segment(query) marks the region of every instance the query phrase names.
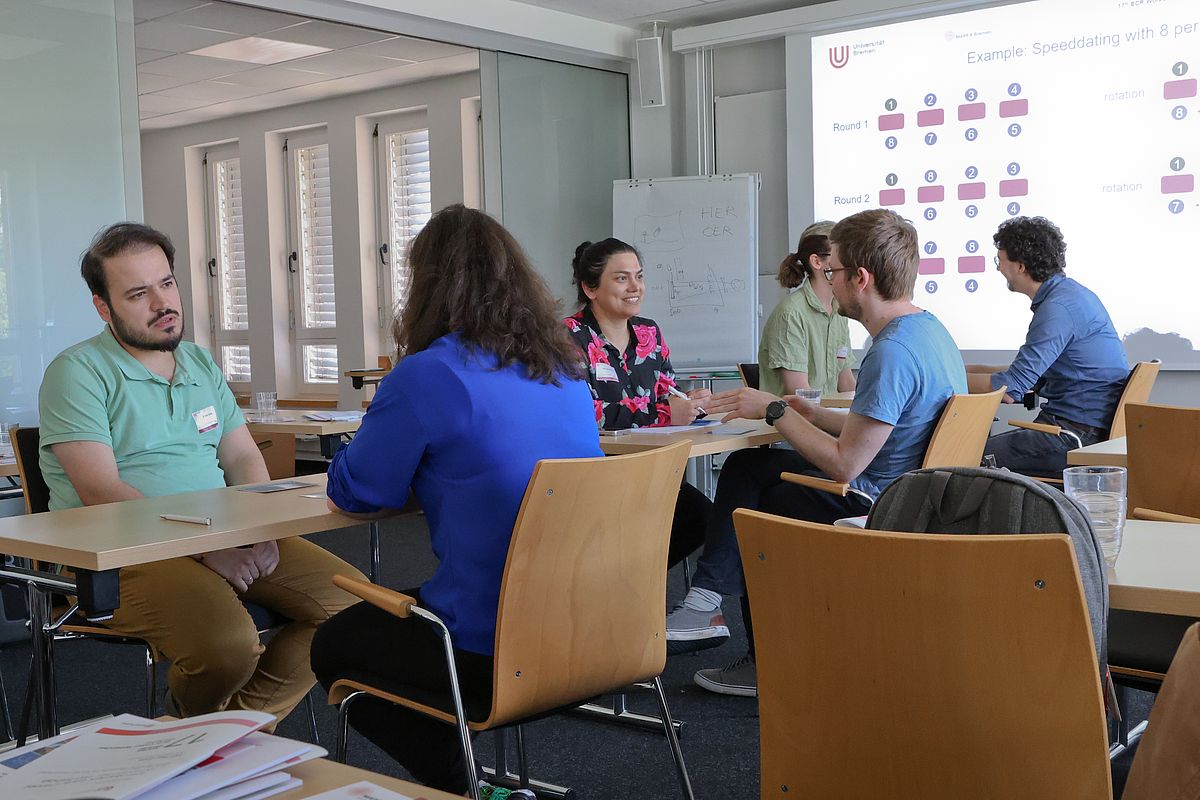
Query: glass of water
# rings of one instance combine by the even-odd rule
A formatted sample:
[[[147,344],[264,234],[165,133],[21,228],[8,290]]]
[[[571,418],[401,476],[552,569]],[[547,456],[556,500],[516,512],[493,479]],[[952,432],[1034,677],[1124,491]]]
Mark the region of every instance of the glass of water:
[[[795,395],[815,405],[820,405],[822,397],[822,392],[818,389],[807,389],[799,388],[795,390]]]
[[[273,391],[267,392],[256,392],[253,394],[252,407],[253,412],[263,417],[268,417],[275,414],[277,407],[277,393]]]
[[[1080,466],[1067,468],[1063,474],[1065,493],[1083,505],[1087,512],[1102,548],[1104,556],[1110,566],[1115,564],[1121,546],[1122,534],[1126,516],[1126,503],[1127,471],[1125,467],[1105,466]]]

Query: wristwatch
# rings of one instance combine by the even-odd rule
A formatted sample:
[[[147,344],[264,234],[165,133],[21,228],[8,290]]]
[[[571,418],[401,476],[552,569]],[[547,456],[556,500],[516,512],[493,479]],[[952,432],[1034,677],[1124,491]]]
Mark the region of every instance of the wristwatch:
[[[765,416],[765,420],[768,425],[774,426],[775,422],[783,416],[788,406],[786,402],[782,400],[776,400],[766,405]]]

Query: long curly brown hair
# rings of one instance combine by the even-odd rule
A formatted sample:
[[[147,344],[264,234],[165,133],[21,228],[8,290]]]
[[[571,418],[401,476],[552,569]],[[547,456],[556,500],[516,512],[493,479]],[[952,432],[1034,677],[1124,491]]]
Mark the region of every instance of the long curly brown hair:
[[[409,276],[409,300],[392,327],[399,357],[425,350],[434,340],[455,331],[470,349],[496,355],[502,367],[522,363],[531,379],[557,385],[561,377],[582,378],[580,355],[559,318],[557,302],[511,234],[487,214],[456,203],[435,213],[411,244],[406,266]]]

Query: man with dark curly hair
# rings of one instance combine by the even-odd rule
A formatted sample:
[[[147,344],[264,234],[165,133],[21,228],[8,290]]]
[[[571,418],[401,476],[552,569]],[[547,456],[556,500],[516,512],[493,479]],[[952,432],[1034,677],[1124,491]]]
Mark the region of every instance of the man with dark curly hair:
[[[968,383],[971,392],[987,392],[1006,385],[1005,403],[1017,402],[1040,381],[1039,394],[1046,400],[1035,422],[1058,426],[1064,433],[1057,435],[1021,428],[990,437],[984,453],[995,457],[996,465],[1031,475],[1060,478],[1068,450],[1106,439],[1121,392],[1129,374],[1129,365],[1108,313],[1096,294],[1064,274],[1066,244],[1058,227],[1043,217],[1015,217],[1001,224],[993,238],[998,251],[995,262],[1009,289],[1031,298],[1033,315],[1025,342],[1010,366],[967,365]]]

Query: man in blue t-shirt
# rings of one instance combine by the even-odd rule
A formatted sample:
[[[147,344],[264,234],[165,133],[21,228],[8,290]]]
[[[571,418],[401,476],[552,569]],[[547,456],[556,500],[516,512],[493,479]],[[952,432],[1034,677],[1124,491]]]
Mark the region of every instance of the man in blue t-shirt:
[[[876,496],[900,474],[919,467],[943,407],[953,394],[967,392],[966,376],[958,348],[935,316],[911,303],[919,258],[917,233],[911,224],[892,211],[872,210],[850,216],[836,225],[831,235],[832,255],[824,277],[831,282],[840,313],[861,322],[875,340],[860,366],[856,395],[847,415],[792,397],[784,399],[749,388],[719,394],[704,403],[709,414],[725,414],[725,418],[766,418],[796,450],[758,449],[737,451],[725,461],[696,577],[684,602],[667,617],[668,652],[683,652],[717,645],[729,637],[720,606],[723,595],[746,595],[732,515],[734,508],[748,508],[828,524],[839,518],[865,514]],[[698,671],[694,680],[701,687],[724,694],[756,696],[757,687],[749,609],[742,600],[750,652],[723,668]],[[809,473],[849,483],[855,491],[844,497],[780,481],[782,471]]]
[[[1041,477],[1061,477],[1068,450],[1107,439],[1115,410],[1129,374],[1129,365],[1108,313],[1095,293],[1064,275],[1066,245],[1060,230],[1046,218],[1015,217],[1004,222],[993,237],[997,248],[996,265],[1011,291],[1029,296],[1033,313],[1026,340],[1009,366],[967,365],[968,383],[972,392],[988,392],[1007,385],[1004,402],[1015,403],[1043,380],[1038,391],[1046,401],[1035,422],[1059,427],[1064,433],[1058,435],[1022,428],[990,437],[984,454],[994,456],[998,466]]]

